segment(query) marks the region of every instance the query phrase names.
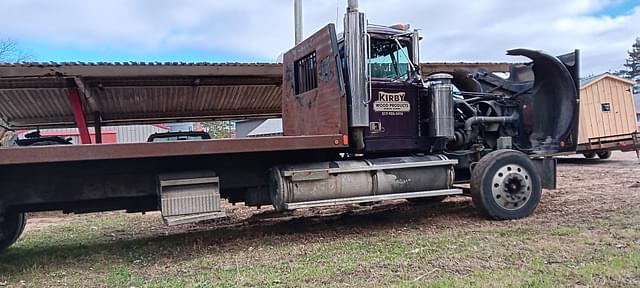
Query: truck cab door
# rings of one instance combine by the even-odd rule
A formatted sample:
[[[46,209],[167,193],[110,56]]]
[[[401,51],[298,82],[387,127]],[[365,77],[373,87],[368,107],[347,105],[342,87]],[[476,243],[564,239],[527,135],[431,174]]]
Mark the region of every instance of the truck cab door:
[[[410,38],[397,42],[386,36],[377,36],[373,34],[371,38],[371,48],[369,64],[371,87],[371,101],[369,105],[369,126],[365,134],[365,143],[366,151],[370,153],[408,151],[420,150],[418,114],[420,91],[421,86],[413,83],[413,75],[415,71],[411,71],[410,58],[412,46]]]

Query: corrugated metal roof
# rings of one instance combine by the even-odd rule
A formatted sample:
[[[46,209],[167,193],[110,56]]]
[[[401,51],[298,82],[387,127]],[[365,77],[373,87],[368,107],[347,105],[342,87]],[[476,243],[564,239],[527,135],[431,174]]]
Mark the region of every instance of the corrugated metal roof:
[[[281,90],[279,86],[271,85],[262,85],[248,86],[207,86],[187,87],[181,86],[159,87],[129,87],[91,88],[92,97],[96,99],[104,124],[121,124],[141,122],[158,123],[168,120],[187,119],[213,119],[242,117],[277,116],[281,114]],[[35,89],[0,89],[0,116],[13,127],[19,128],[74,125],[74,118],[66,88],[49,89],[37,88]],[[92,110],[85,103],[85,112]],[[87,118],[92,123],[92,116],[88,113]]]
[[[74,119],[68,95],[69,89],[78,89],[83,95],[84,108],[89,123],[93,122],[93,112],[99,112],[104,125],[125,124],[158,123],[167,121],[257,117],[272,117],[281,115],[281,66],[277,64],[236,64],[190,63],[20,63],[0,65],[0,102],[0,117],[14,128],[55,127],[74,126]]]
[[[92,95],[96,98],[103,118],[106,122],[133,119],[193,118],[221,118],[247,115],[280,114],[280,87],[272,85],[258,85],[256,86],[204,86],[188,87],[180,86],[158,87],[122,87],[99,89],[92,89]]]
[[[36,88],[38,89],[18,89],[0,90],[0,115],[4,121],[12,126],[17,127],[22,125],[15,125],[24,121],[29,121],[54,123],[73,123],[73,114],[71,111],[69,99],[67,95],[67,89],[53,88],[55,89]]]

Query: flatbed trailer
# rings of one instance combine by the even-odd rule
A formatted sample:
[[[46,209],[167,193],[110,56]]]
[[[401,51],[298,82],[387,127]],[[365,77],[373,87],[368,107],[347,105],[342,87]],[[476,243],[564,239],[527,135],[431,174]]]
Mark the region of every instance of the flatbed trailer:
[[[597,155],[599,159],[610,159],[612,151],[631,152],[635,152],[638,158],[640,158],[640,133],[636,132],[618,135],[612,135],[601,137],[590,138],[588,143],[578,144],[576,153],[582,154],[587,158],[595,158]]]
[[[576,151],[579,56],[577,52],[556,57],[537,51],[518,48],[508,53],[533,60],[527,63],[489,65],[484,70],[481,64],[419,65],[419,31],[367,24],[366,15],[358,9],[357,1],[350,1],[345,18],[346,31],[340,38],[331,23],[286,53],[283,64],[236,64],[52,63],[0,65],[0,124],[7,130],[61,127],[78,127],[82,145],[68,145],[54,139],[34,137],[27,146],[0,147],[0,250],[10,246],[23,231],[25,212],[59,210],[72,214],[125,209],[129,212],[161,211],[167,224],[194,222],[222,216],[221,199],[250,206],[272,205],[277,211],[395,199],[415,201],[438,201],[449,195],[470,195],[479,211],[494,220],[518,219],[530,215],[539,204],[542,188],[555,189],[555,153]],[[148,123],[254,118],[282,117],[284,136],[129,144],[101,144],[99,135],[103,126]],[[490,68],[509,70],[508,80],[492,74]],[[95,144],[88,132],[92,125],[96,132]],[[458,187],[463,183],[470,183],[470,188]]]

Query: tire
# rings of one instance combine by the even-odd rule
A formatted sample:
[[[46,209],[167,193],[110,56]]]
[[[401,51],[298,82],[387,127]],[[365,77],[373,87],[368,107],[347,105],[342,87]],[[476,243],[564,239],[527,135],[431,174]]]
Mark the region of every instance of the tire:
[[[587,159],[591,159],[595,158],[597,154],[594,152],[591,152],[587,153],[583,153],[583,156]]]
[[[603,160],[605,160],[611,158],[612,154],[612,152],[610,151],[600,151],[602,152],[597,152],[597,157]]]
[[[472,172],[470,192],[476,209],[488,218],[495,220],[508,220],[525,218],[533,213],[540,201],[542,192],[540,176],[532,161],[523,153],[512,150],[499,150],[488,154],[478,162]]]
[[[432,197],[412,198],[407,199],[409,202],[417,204],[435,204],[439,203],[443,201],[448,197],[446,196],[436,196]]]
[[[26,225],[26,217],[24,213],[8,213],[0,217],[0,252],[6,249],[16,242],[20,236],[23,232]]]

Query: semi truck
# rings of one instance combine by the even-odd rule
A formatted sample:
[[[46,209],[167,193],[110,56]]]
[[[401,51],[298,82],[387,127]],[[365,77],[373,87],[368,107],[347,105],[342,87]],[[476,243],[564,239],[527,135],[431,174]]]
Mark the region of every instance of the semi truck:
[[[533,213],[540,201],[543,188],[554,189],[556,162],[551,155],[576,149],[577,142],[579,58],[578,51],[557,57],[536,50],[512,49],[507,54],[529,58],[529,62],[510,65],[508,77],[479,69],[421,72],[419,33],[402,25],[384,26],[370,24],[356,1],[349,1],[342,34],[336,32],[335,24],[329,24],[284,54],[282,64],[140,63],[24,63],[0,65],[0,119],[4,131],[75,126],[80,130],[81,146],[35,137],[21,145],[0,146],[0,249],[5,249],[14,243],[25,227],[25,212],[63,210],[66,214],[121,210],[133,213],[159,211],[168,225],[195,222],[225,215],[220,200],[252,206],[271,205],[278,211],[399,199],[421,202],[437,202],[450,195],[470,195],[477,210],[491,220],[520,219]],[[101,144],[100,135],[103,126],[131,124],[247,118],[282,117],[284,135],[272,137],[153,142],[128,144]],[[95,137],[90,137],[89,128],[93,126]]]

